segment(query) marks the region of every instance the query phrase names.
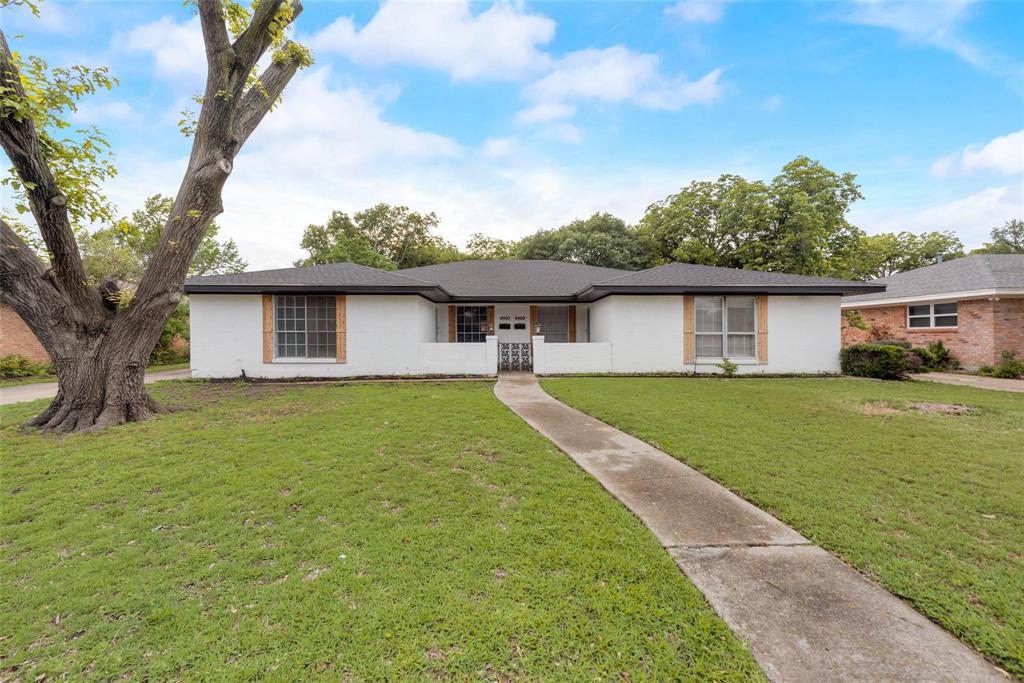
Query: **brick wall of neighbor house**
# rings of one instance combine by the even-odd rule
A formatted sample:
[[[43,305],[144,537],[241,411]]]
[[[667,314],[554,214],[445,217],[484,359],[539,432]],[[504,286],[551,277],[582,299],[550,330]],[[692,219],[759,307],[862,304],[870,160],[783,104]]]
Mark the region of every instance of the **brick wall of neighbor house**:
[[[1003,298],[995,301],[987,299],[963,300],[958,302],[958,327],[954,329],[908,329],[906,321],[906,305],[875,307],[858,309],[866,322],[876,331],[883,331],[882,336],[910,341],[916,346],[924,346],[936,340],[942,340],[965,368],[974,369],[983,364],[992,364],[999,361],[1004,350],[1010,350],[1024,356],[1024,298]],[[843,346],[871,340],[873,333],[850,326],[844,316],[842,334]]]
[[[49,356],[30,329],[15,311],[7,306],[0,304],[0,357],[16,355],[24,356],[36,362],[49,362]]]

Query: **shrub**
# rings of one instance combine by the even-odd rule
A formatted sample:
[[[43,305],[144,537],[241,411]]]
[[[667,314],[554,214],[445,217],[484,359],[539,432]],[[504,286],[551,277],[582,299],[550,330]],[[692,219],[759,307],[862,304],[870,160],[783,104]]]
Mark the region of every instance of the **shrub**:
[[[189,357],[189,352],[187,343],[189,338],[189,308],[187,303],[182,301],[169,318],[153,351],[149,360],[150,364],[159,365],[170,364],[188,361]]]
[[[922,363],[924,371],[940,371],[949,369],[959,367],[959,362],[945,346],[941,340],[930,343],[927,347],[921,347],[912,349],[912,353],[919,357]]]
[[[910,360],[911,356],[904,347],[894,345],[871,343],[863,343],[849,346],[841,350],[841,368],[843,373],[848,375],[884,379],[905,379],[915,361]]]
[[[730,360],[729,358],[723,358],[722,363],[716,364],[714,365],[721,369],[726,377],[733,377],[736,373],[738,369],[738,365]]]
[[[0,378],[7,379],[40,376],[44,376],[49,374],[53,374],[53,367],[48,363],[41,363],[33,361],[26,357],[18,355],[13,355],[0,358]]]
[[[998,378],[1013,379],[1024,377],[1024,359],[1017,359],[1015,352],[1005,350],[1002,354],[1002,359],[1000,363],[994,366],[984,366],[981,371],[989,370],[988,374]]]

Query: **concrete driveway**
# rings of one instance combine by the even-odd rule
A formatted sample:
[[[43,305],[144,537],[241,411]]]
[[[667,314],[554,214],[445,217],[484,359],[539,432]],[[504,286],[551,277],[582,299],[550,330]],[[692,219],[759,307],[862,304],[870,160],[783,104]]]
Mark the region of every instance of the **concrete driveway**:
[[[914,379],[933,382],[969,386],[984,389],[1015,392],[1024,392],[1024,379],[1005,379],[976,375],[934,372],[915,375]]]
[[[56,395],[59,385],[55,382],[47,382],[0,388],[0,405],[4,405],[46,398],[51,398]],[[191,372],[189,368],[154,372],[147,372],[145,378],[146,384],[164,380],[191,378]]]

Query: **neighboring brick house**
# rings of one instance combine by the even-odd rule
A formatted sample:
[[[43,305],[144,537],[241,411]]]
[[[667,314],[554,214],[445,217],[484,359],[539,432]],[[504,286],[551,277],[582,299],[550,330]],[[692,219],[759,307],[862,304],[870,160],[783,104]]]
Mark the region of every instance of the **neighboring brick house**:
[[[905,339],[920,347],[940,339],[967,369],[999,362],[1004,351],[1012,351],[1024,358],[1024,255],[984,254],[973,255],[894,275],[873,281],[888,286],[885,292],[844,297],[841,309],[859,311],[872,330],[867,331],[852,327],[844,318],[842,336],[843,346],[876,338]]]
[[[14,310],[4,304],[0,304],[0,357],[20,355],[37,362],[50,362],[49,356],[27,325]]]

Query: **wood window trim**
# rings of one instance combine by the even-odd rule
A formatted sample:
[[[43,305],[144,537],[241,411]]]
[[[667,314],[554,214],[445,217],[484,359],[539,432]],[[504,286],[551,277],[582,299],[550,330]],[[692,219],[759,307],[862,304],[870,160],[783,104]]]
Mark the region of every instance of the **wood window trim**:
[[[489,305],[487,308],[487,319],[488,335],[494,335],[496,329],[495,325],[496,323],[496,319],[495,306]]]
[[[454,305],[449,305],[448,310],[448,343],[456,343],[457,336],[457,327],[456,323],[457,319],[457,307]]]
[[[683,326],[684,332],[683,357],[684,363],[695,363],[696,357],[694,322],[695,309],[694,302],[694,296],[686,294],[683,298]]]
[[[273,363],[274,327],[273,294],[262,294],[262,300],[263,322],[263,363]]]
[[[764,295],[755,296],[755,302],[757,318],[757,348],[756,353],[759,364],[768,364],[768,297]]]
[[[575,343],[577,340],[577,329],[576,310],[576,306],[570,305],[568,308],[568,332],[567,334],[569,343]]]
[[[336,296],[336,362],[343,364],[347,362],[347,349],[346,345],[347,333],[347,298],[345,294],[340,294]]]

